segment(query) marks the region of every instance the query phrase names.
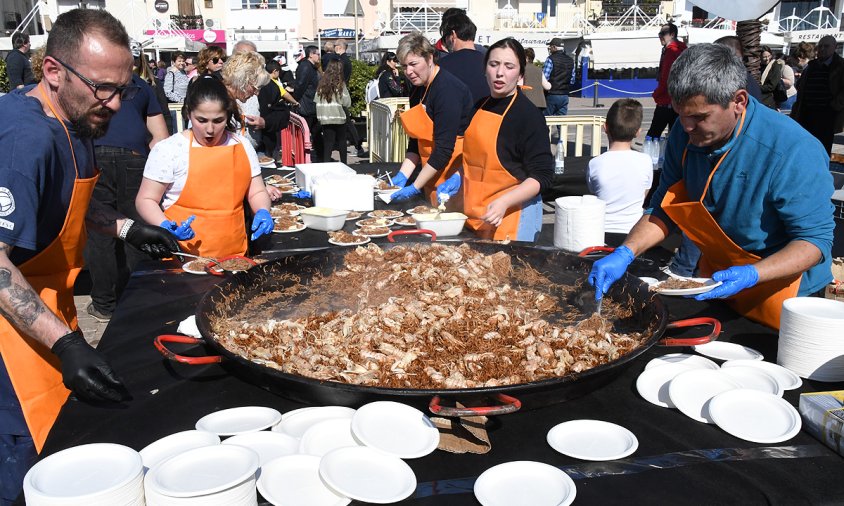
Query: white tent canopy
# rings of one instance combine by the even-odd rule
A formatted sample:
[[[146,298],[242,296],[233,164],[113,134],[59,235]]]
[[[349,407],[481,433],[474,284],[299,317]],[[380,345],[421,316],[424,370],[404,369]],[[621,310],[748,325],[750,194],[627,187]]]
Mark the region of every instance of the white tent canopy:
[[[591,44],[592,52],[591,64],[593,69],[600,70],[631,68],[653,68],[658,67],[662,47],[653,30],[638,30],[636,31],[612,32],[603,32],[584,35],[584,39]]]
[[[203,43],[191,40],[185,37],[166,35],[152,35],[140,41],[145,49],[164,51],[179,51],[198,52],[207,46]]]
[[[780,0],[691,0],[691,3],[705,10],[711,14],[727,19],[736,21],[755,20],[769,12]]]

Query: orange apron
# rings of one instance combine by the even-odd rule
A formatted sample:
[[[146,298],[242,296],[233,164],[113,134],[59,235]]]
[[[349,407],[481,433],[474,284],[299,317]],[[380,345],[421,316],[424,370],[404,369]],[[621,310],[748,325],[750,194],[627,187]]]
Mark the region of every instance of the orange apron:
[[[404,112],[400,116],[401,123],[408,136],[417,140],[420,159],[422,167],[426,164],[432,153],[435,145],[434,132],[434,124],[431,118],[427,114],[424,103],[429,88],[439,72],[439,66],[434,66],[434,76],[426,87],[420,103]],[[462,162],[463,144],[464,140],[463,136],[456,136],[454,149],[448,164],[439,173],[438,177],[424,185],[424,192],[427,192],[432,206],[438,205],[438,200],[436,194],[436,187],[452,176]]]
[[[506,170],[497,156],[497,144],[498,136],[503,120],[516,98],[518,92],[513,94],[509,104],[502,115],[483,110],[483,104],[476,112],[472,121],[466,131],[463,155],[464,177],[464,212],[469,218],[466,223],[479,236],[485,239],[506,240],[535,241],[536,235],[541,229],[541,200],[538,196],[517,208],[513,207],[507,210],[501,224],[497,228],[481,220],[491,202],[518,186],[521,182]],[[523,209],[527,209],[528,213],[523,213]]]
[[[180,223],[192,215],[197,216],[191,226],[195,233],[194,239],[179,242],[183,251],[206,257],[221,258],[233,255],[244,255],[247,250],[247,239],[243,206],[243,202],[251,182],[251,167],[246,153],[240,143],[228,146],[193,146],[192,131],[189,137],[190,146],[188,176],[184,187],[178,199],[164,213],[168,220]]]
[[[71,329],[78,328],[73,292],[75,280],[83,265],[83,251],[86,241],[85,218],[98,175],[85,179],[80,178],[72,141],[64,122],[54,109],[50,100],[39,87],[46,104],[64,129],[70,146],[76,177],[64,224],[57,237],[42,251],[18,267],[20,271],[46,306]],[[0,351],[37,451],[41,451],[47,436],[69,394],[63,383],[59,359],[46,347],[32,338],[20,332],[3,317],[0,321]]]
[[[728,149],[719,160],[710,174],[702,195],[698,201],[690,201],[682,179],[669,188],[660,206],[678,226],[702,251],[699,268],[701,275],[709,277],[713,272],[735,266],[757,263],[762,258],[742,249],[724,232],[703,204],[703,199],[709,189],[713,176],[729,153]],[[737,312],[748,318],[775,329],[779,329],[782,304],[785,299],[797,296],[802,273],[788,278],[773,280],[760,283],[727,299],[728,304]],[[744,124],[745,113],[743,113],[735,137],[740,135]],[[682,164],[685,165],[687,150],[683,154]]]

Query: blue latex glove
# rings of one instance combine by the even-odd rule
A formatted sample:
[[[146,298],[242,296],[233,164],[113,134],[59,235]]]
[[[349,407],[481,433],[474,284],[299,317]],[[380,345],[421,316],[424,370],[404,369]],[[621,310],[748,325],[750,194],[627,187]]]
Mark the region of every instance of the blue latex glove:
[[[307,191],[303,190],[299,190],[299,191],[293,194],[292,195],[293,198],[306,199],[311,198],[311,193]]]
[[[454,172],[456,173],[451,176],[445,181],[437,187],[436,192],[438,196],[444,193],[449,195],[449,197],[454,197],[458,192],[461,186],[462,180],[459,172]]]
[[[406,186],[407,182],[407,178],[404,174],[399,171],[396,175],[392,176],[391,177],[392,184],[401,188]]]
[[[713,281],[722,281],[721,285],[707,292],[698,295],[694,297],[697,300],[706,300],[716,298],[724,298],[732,296],[743,290],[753,287],[757,284],[759,277],[758,272],[753,265],[746,265],[742,266],[734,266],[727,269],[715,272],[712,276]]]
[[[627,246],[620,246],[609,255],[594,262],[592,269],[588,277],[588,281],[596,290],[595,300],[601,300],[603,296],[609,289],[611,285],[623,276],[628,267],[635,257],[632,251]]]
[[[263,235],[270,233],[274,227],[274,222],[269,211],[265,209],[259,209],[254,216],[251,227],[252,233],[251,240],[254,240]]]
[[[421,191],[413,185],[408,185],[392,194],[391,197],[391,202],[397,202],[410,199],[415,196],[420,195]]]
[[[189,240],[195,237],[195,233],[191,227],[191,223],[195,220],[195,216],[192,215],[180,225],[176,221],[165,220],[161,223],[161,227],[167,230],[178,240]]]

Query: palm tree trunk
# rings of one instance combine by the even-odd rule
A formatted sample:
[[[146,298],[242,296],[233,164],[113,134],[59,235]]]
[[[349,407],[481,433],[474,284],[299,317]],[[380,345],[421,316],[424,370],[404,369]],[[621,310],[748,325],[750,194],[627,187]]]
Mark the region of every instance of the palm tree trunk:
[[[746,20],[737,22],[736,27],[736,34],[739,38],[743,48],[745,64],[749,71],[758,82],[761,77],[760,43],[763,26],[762,22],[758,20]]]

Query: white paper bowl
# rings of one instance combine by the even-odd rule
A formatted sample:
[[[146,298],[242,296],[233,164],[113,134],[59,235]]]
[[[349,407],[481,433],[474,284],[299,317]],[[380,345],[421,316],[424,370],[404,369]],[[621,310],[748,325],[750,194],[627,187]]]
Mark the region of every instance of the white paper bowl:
[[[323,231],[336,231],[342,229],[345,224],[346,217],[349,211],[338,210],[326,208],[314,207],[301,210],[300,215],[306,227],[312,229]]]
[[[447,213],[417,214],[413,215],[418,229],[423,229],[432,230],[439,237],[446,237],[459,235],[468,217],[464,214],[460,213],[449,212]]]

